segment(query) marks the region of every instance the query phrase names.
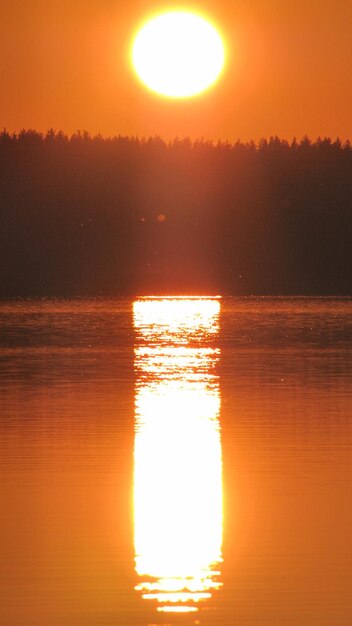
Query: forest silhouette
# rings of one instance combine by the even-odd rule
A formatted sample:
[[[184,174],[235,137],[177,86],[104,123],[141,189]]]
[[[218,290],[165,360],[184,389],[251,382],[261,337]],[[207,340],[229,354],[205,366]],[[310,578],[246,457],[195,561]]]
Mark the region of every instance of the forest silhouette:
[[[276,137],[257,143],[212,143],[207,141],[175,140],[168,144],[158,137],[143,139],[123,137],[105,138],[80,132],[70,136],[51,130],[45,135],[30,130],[11,135],[5,131],[0,136],[0,193],[1,231],[0,296],[88,296],[154,293],[218,293],[240,295],[314,295],[351,294],[352,168],[352,146],[325,138],[312,142],[307,138],[289,143]]]

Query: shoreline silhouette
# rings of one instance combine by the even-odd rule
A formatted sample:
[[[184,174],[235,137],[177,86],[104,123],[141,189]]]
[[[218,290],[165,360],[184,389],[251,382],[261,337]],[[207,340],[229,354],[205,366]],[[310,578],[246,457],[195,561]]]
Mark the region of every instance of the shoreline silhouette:
[[[177,139],[168,143],[157,137],[145,139],[121,136],[106,138],[78,132],[71,136],[51,130],[44,135],[30,129],[12,135],[5,130],[0,135],[0,206],[2,227],[0,234],[0,297],[70,296],[108,296],[152,292],[156,294],[219,293],[238,295],[351,295],[352,233],[352,145],[325,138],[312,141],[307,137],[290,143],[275,137],[255,143],[213,143],[203,140]]]

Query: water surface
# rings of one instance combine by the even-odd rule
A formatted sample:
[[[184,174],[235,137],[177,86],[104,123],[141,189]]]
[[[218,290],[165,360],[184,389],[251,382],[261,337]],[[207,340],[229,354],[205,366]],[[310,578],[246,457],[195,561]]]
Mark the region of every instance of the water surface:
[[[0,448],[1,493],[0,522],[0,622],[7,626],[90,626],[172,624],[284,626],[350,626],[352,619],[351,579],[352,483],[352,386],[351,381],[352,301],[348,299],[187,299],[175,301],[117,299],[109,301],[19,301],[0,304],[1,363],[0,368],[1,443]]]

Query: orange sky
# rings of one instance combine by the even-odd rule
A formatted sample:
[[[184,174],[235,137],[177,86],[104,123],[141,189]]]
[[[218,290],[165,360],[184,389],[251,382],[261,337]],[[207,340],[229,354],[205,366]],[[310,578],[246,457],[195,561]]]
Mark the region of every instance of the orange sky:
[[[0,7],[0,126],[14,132],[26,127],[44,131],[51,127],[71,133],[78,129],[105,135],[123,134],[145,136],[158,134],[167,139],[186,136],[235,141],[254,139],[275,134],[288,139],[305,135],[352,138],[352,34],[352,1],[348,0],[210,0],[175,3],[140,0],[2,0]],[[154,95],[137,81],[129,63],[128,51],[131,38],[141,20],[164,8],[197,9],[207,13],[223,34],[228,46],[228,63],[222,79],[211,91],[190,100],[174,101]]]

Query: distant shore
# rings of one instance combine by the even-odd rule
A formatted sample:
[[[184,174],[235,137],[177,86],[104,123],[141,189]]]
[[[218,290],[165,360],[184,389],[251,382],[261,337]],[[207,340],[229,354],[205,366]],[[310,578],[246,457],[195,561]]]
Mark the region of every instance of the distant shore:
[[[0,297],[63,296],[103,296],[144,293],[219,293],[241,295],[352,295],[352,149],[350,144],[326,139],[285,142],[276,137],[257,143],[214,144],[205,141],[175,140],[168,144],[158,137],[148,139],[91,137],[86,133],[78,133],[70,137],[50,130],[45,136],[30,129],[13,136],[5,131],[0,134],[0,207],[2,228],[0,234]]]

